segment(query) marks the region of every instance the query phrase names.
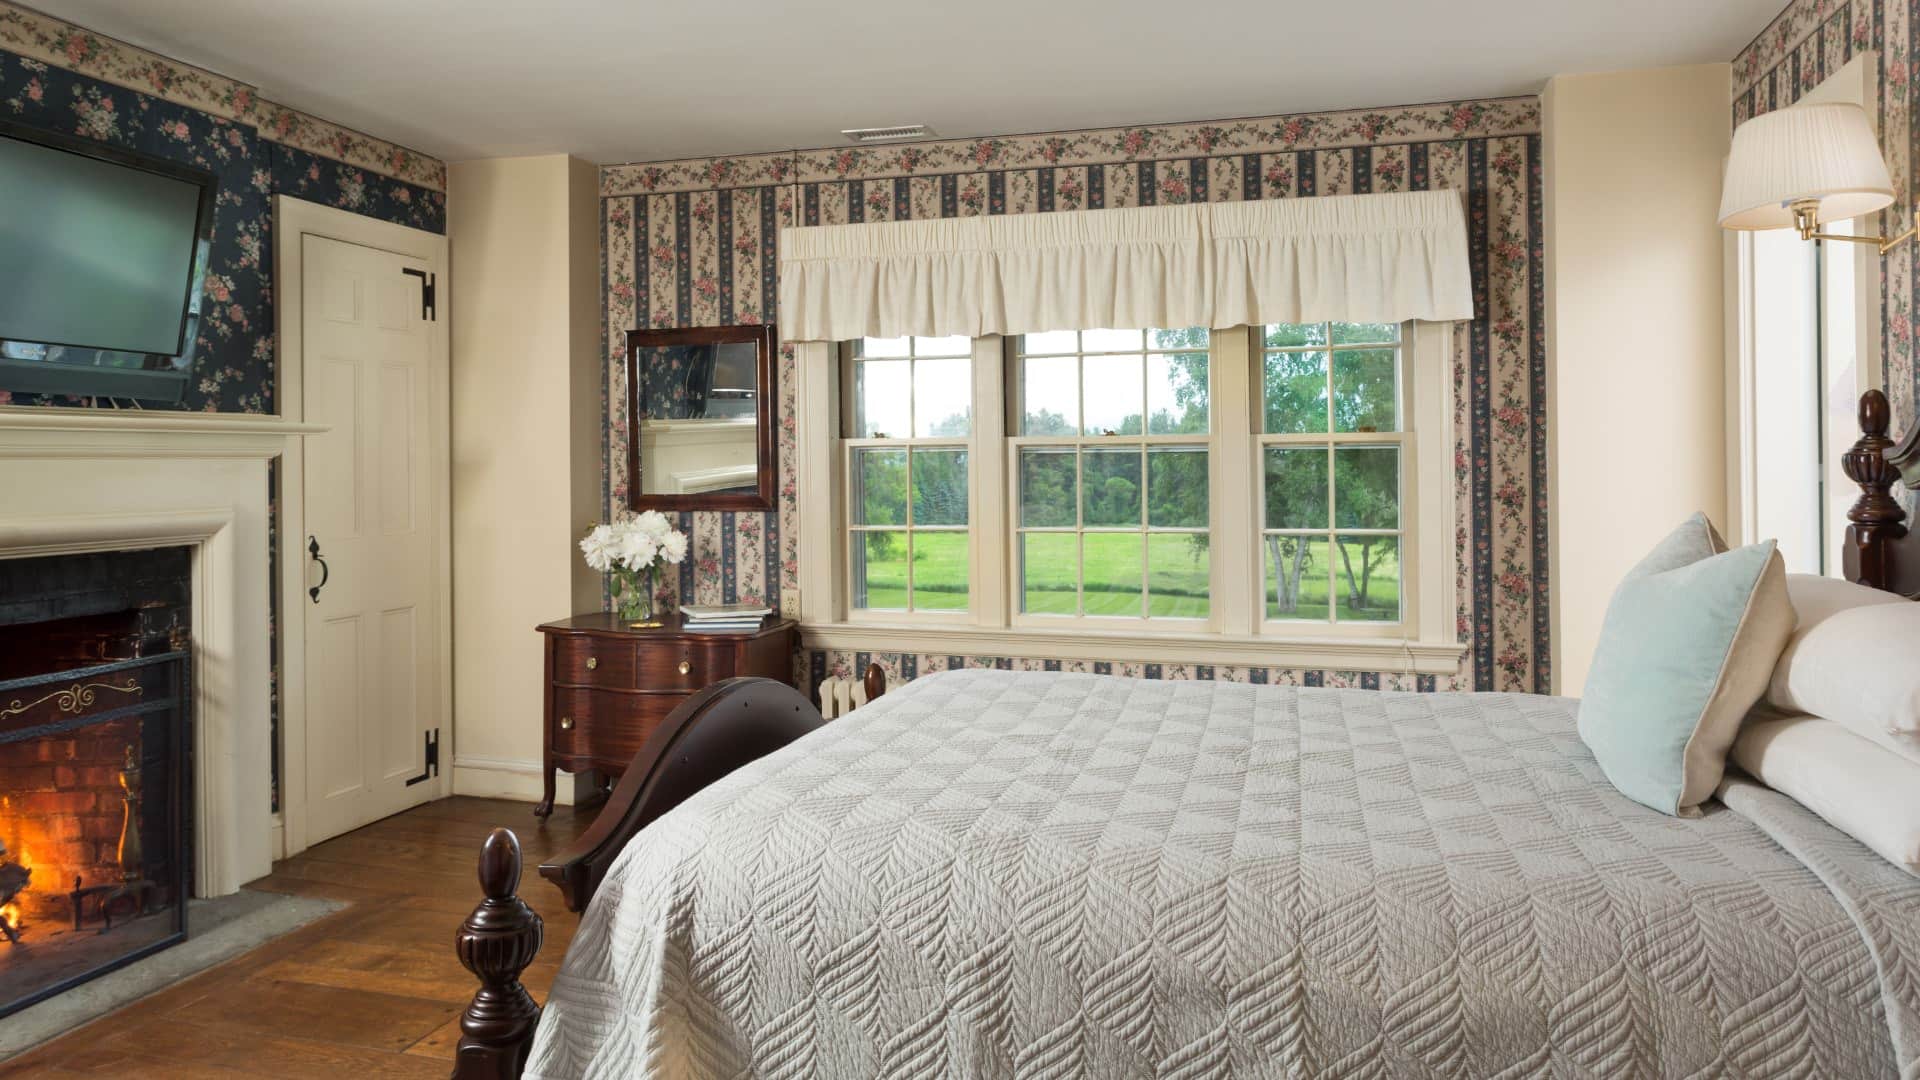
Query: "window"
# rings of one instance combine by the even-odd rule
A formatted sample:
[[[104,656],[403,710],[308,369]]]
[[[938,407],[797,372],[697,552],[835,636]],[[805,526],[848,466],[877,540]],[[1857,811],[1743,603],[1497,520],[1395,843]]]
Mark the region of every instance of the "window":
[[[1017,506],[1014,514],[1020,614],[1205,620],[1209,613],[1209,333],[1204,327],[1179,330],[1098,330],[1039,333],[1016,338],[1013,377]]]
[[[1456,639],[1451,327],[1443,324],[1318,324],[1220,328],[1087,329],[1008,337],[867,339],[836,346],[801,344],[795,414],[801,453],[798,609],[812,644],[835,649],[899,650],[904,632],[916,650],[954,654],[1314,667],[1452,674],[1463,650]]]
[[[1259,379],[1263,554],[1265,619],[1325,623],[1399,622],[1401,615],[1401,523],[1403,448],[1401,330],[1396,324],[1321,324],[1265,326]]]
[[[867,339],[855,344],[850,362],[847,455],[850,606],[857,610],[948,613],[965,612],[969,606],[969,449],[972,430],[972,344],[969,338]]]

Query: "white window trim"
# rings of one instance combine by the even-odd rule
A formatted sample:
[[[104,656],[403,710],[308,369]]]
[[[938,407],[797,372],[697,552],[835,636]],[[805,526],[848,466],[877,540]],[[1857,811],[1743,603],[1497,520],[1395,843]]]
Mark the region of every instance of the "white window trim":
[[[799,613],[803,644],[808,648],[1095,661],[1192,663],[1441,675],[1455,674],[1467,647],[1456,639],[1456,582],[1452,324],[1415,322],[1407,345],[1405,382],[1411,431],[1403,471],[1414,480],[1403,529],[1420,567],[1396,636],[1279,635],[1258,633],[1264,584],[1255,542],[1213,545],[1213,629],[1197,632],[1152,626],[1091,627],[1078,620],[1057,628],[1012,625],[1008,509],[1000,499],[981,499],[974,484],[972,557],[975,582],[997,586],[974,589],[970,621],[960,624],[913,619],[849,622],[846,614],[838,421],[840,367],[837,346],[817,341],[797,344],[795,372],[796,502],[797,588],[783,595],[783,610]],[[1217,535],[1255,536],[1260,493],[1251,434],[1229,435],[1216,420],[1212,471]],[[976,340],[973,468],[1005,474],[1009,466],[1000,396],[1006,380],[1001,340],[989,337]],[[1247,334],[1220,330],[1214,335],[1211,392],[1216,419],[1229,408],[1251,410],[1253,385]]]
[[[1812,257],[1823,260],[1849,259],[1852,267],[1854,341],[1845,343],[1823,328],[1819,376],[1829,393],[1822,467],[1828,490],[1824,542],[1828,576],[1841,576],[1840,537],[1846,526],[1844,511],[1854,498],[1854,486],[1841,471],[1839,457],[1853,442],[1855,402],[1868,390],[1885,387],[1880,288],[1885,261],[1870,244],[1821,245]],[[1727,466],[1726,479],[1729,543],[1751,544],[1758,540],[1757,505],[1760,480],[1754,468],[1760,434],[1755,425],[1757,345],[1753,236],[1746,232],[1726,232],[1724,242],[1725,389]],[[1875,105],[1878,53],[1866,49],[1797,100],[1796,105],[1839,102],[1861,105],[1877,133],[1879,118]],[[1837,386],[1828,367],[1829,355],[1850,353],[1854,358],[1855,379],[1852,387]],[[1828,231],[1864,235],[1880,232],[1876,217],[1835,222]],[[1836,301],[1823,274],[1817,303],[1827,312]]]

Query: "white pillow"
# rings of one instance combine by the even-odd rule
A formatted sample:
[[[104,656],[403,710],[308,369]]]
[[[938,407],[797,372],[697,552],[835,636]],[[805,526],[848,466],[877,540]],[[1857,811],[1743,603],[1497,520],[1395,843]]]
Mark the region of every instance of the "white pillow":
[[[1782,713],[1824,716],[1920,762],[1920,663],[1920,604],[1892,594],[1829,578],[1788,574],[1788,592],[1798,616],[1796,628],[1774,669],[1765,702]]]
[[[1732,760],[1762,783],[1792,798],[1883,857],[1912,873],[1920,874],[1920,765],[1871,743],[1836,722],[1813,716],[1784,716],[1762,707],[1751,713],[1731,751]]]

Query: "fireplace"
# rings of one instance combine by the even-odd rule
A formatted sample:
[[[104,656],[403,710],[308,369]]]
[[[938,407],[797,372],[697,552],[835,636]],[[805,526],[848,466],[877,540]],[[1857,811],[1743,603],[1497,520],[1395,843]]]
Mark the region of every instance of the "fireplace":
[[[191,678],[184,584],[176,591],[164,576],[179,558],[177,550],[13,560],[1,576],[40,582],[40,594],[0,593],[12,616],[56,614],[60,617],[0,626],[0,1016],[184,939],[190,876]],[[94,610],[126,599],[130,589],[141,599],[116,611]]]

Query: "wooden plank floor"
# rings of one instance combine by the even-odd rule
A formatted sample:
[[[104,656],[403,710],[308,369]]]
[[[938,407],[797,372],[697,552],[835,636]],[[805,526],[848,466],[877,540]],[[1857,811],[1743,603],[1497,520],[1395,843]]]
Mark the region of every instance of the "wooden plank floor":
[[[480,898],[475,866],[481,843],[492,827],[506,824],[519,836],[527,869],[519,893],[545,918],[546,942],[525,980],[537,1000],[543,1000],[578,918],[565,910],[555,888],[538,878],[535,866],[583,832],[594,812],[558,807],[544,826],[531,816],[531,804],[457,797],[424,805],[315,846],[248,887],[346,901],[346,908],[0,1065],[0,1077],[108,1075],[119,1077],[417,1077],[444,1080],[451,1068],[458,1014],[478,984],[453,955],[452,932]]]

